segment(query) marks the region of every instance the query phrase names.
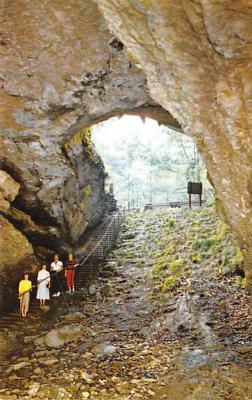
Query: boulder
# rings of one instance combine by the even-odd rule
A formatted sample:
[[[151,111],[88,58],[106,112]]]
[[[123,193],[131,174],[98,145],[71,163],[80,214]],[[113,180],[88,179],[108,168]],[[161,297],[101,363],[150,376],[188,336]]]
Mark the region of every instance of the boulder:
[[[22,361],[24,362],[20,362],[18,363],[13,365],[13,370],[16,371],[17,371],[30,365],[29,362],[28,362]]]
[[[81,335],[82,330],[82,326],[79,324],[69,324],[71,325],[67,325],[56,328],[53,329],[44,335],[34,341],[35,345],[40,346],[46,346],[52,348],[58,348],[74,340]]]
[[[34,383],[31,383],[29,387],[28,394],[33,397],[34,396],[36,395],[40,388],[40,383],[36,382],[32,382]]]
[[[4,212],[5,213],[9,210],[10,206],[10,203],[15,199],[19,192],[20,186],[8,173],[2,170],[0,170],[0,211]]]
[[[97,346],[93,349],[93,352],[98,355],[104,356],[108,356],[112,355],[117,352],[117,348],[113,345],[109,344],[101,344]]]
[[[32,246],[28,241],[26,237],[10,223],[7,219],[0,215],[0,230],[1,234],[0,239],[0,264],[1,268],[18,263],[23,259],[33,254],[33,250]]]
[[[65,390],[65,389],[54,384],[46,384],[41,386],[39,390],[36,394],[37,397],[41,399],[63,400],[69,400],[69,392]]]
[[[34,262],[32,245],[28,241],[26,237],[19,231],[4,217],[0,213],[0,291],[0,312],[11,307],[16,304],[18,283],[22,276],[24,270],[31,270],[31,267]]]
[[[94,296],[96,294],[97,290],[95,285],[93,284],[92,283],[89,287],[88,291],[90,296]]]

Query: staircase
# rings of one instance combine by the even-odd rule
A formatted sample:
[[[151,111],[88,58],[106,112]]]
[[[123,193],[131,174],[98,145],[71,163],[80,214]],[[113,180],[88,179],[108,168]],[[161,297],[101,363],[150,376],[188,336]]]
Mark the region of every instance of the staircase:
[[[20,312],[18,311],[13,311],[4,316],[3,315],[0,319],[0,332],[2,332],[6,331],[11,328],[14,328],[19,326],[27,319],[36,319],[40,317],[42,313],[42,310],[40,309],[39,302],[38,300],[33,299],[30,301],[30,305],[28,313],[26,318],[21,317]]]
[[[96,272],[106,259],[107,255],[112,248],[115,244],[117,238],[120,231],[121,225],[125,217],[125,213],[117,212],[111,215],[104,223],[95,230],[92,236],[88,242],[85,246],[85,253],[82,252],[83,261],[82,262],[76,273],[76,277],[75,282],[76,289],[79,289],[84,286],[87,282]]]
[[[84,266],[79,266],[76,272],[75,282],[75,286],[76,290],[79,290],[89,282],[98,270],[99,268],[103,263],[103,259],[99,257],[94,256],[90,256],[90,258],[86,261]]]
[[[76,273],[75,285],[77,290],[83,287],[87,282],[97,271],[104,262],[108,253],[115,244],[117,238],[123,221],[125,217],[125,213],[117,212],[106,218],[100,226],[96,228],[88,242],[76,251],[76,254],[81,253],[83,260],[77,270]],[[6,331],[12,327],[14,328],[19,326],[27,319],[39,319],[43,312],[40,308],[39,301],[35,299],[31,299],[28,313],[26,318],[21,317],[19,310],[13,311],[5,315],[0,317],[0,332]]]

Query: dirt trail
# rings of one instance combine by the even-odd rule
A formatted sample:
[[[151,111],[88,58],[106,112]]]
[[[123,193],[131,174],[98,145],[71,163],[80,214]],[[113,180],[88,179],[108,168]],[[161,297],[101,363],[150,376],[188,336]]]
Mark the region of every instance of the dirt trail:
[[[189,249],[184,242],[190,223],[183,211],[143,212],[131,218],[114,251],[88,295],[85,290],[67,297],[72,312],[66,312],[63,298],[37,326],[28,321],[19,332],[10,332],[8,338],[2,337],[9,349],[8,359],[2,359],[0,400],[33,399],[73,399],[126,400],[130,399],[215,400],[252,400],[251,319],[248,315],[246,287],[237,287],[237,278],[232,274],[221,274],[207,250],[203,259],[188,266]],[[177,236],[188,253],[184,258],[185,269],[180,269],[174,289],[161,291],[160,279],[153,279],[153,267],[158,255],[162,254],[162,240],[168,240],[168,247]],[[44,339],[47,331],[52,332],[51,338]],[[17,339],[19,344],[18,350],[12,351]],[[161,269],[161,276],[165,279],[165,270]],[[209,269],[209,263],[213,263],[213,268]]]

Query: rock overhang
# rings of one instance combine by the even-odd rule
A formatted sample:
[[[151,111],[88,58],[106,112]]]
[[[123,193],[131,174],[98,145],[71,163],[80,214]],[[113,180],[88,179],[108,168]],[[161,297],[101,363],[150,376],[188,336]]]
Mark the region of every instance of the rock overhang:
[[[239,238],[247,258],[247,270],[251,271],[251,222],[252,218],[251,193],[251,129],[250,94],[252,90],[250,28],[248,23],[251,9],[246,2],[234,3],[231,10],[226,2],[219,4],[210,0],[205,2],[177,1],[173,0],[149,2],[139,0],[115,4],[109,0],[86,1],[70,0],[63,4],[58,1],[36,1],[31,4],[24,0],[20,3],[4,1],[1,22],[2,31],[0,47],[1,54],[0,95],[1,120],[0,124],[1,168],[8,172],[21,186],[20,194],[14,204],[22,211],[35,218],[37,213],[43,217],[32,222],[40,226],[41,219],[50,224],[64,240],[69,233],[69,223],[73,216],[70,211],[75,206],[78,225],[86,224],[81,203],[83,199],[78,194],[90,182],[81,182],[76,174],[76,166],[81,164],[84,172],[90,169],[90,160],[86,163],[78,158],[73,161],[64,150],[64,145],[83,128],[114,116],[129,113],[152,117],[160,122],[182,130],[193,137],[204,160],[221,205],[223,214]],[[103,211],[103,181],[97,193],[97,222]],[[70,246],[79,234],[73,233]],[[76,146],[83,147],[83,141]]]

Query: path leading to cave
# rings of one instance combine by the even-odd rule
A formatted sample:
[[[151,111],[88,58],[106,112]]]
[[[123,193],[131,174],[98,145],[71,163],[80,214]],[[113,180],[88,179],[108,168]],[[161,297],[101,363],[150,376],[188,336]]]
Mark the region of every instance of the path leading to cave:
[[[237,285],[237,276],[221,274],[214,260],[219,257],[219,253],[212,258],[207,250],[201,258],[192,254],[193,263],[187,265],[190,250],[185,240],[191,229],[192,218],[197,211],[188,214],[180,210],[142,212],[130,218],[115,250],[88,293],[85,289],[67,298],[71,308],[70,314],[66,309],[63,299],[59,299],[41,321],[25,321],[21,329],[1,336],[0,344],[2,357],[1,363],[0,400],[27,399],[66,399],[128,400],[132,399],[213,400],[252,400],[251,320],[248,316],[246,288]],[[162,270],[165,279],[166,270],[157,259],[165,253],[175,252],[174,280],[162,282]],[[215,221],[206,213],[203,217],[210,236]],[[153,262],[159,266],[161,275],[153,281]],[[180,241],[176,249],[170,249],[173,238]],[[164,240],[168,241],[169,251],[163,249]],[[189,254],[176,256],[182,249]],[[184,269],[180,261],[184,256]]]

